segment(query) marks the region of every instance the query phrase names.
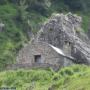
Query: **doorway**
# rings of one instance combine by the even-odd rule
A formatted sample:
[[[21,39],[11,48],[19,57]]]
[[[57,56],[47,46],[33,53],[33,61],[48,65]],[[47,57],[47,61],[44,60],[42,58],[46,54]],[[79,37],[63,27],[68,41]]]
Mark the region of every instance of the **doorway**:
[[[41,55],[34,55],[34,59],[35,63],[41,63],[42,62],[41,59]]]

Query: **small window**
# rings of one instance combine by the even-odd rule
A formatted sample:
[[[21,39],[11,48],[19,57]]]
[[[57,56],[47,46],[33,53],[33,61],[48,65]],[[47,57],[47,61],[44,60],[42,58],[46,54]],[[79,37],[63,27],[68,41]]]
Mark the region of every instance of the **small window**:
[[[67,41],[65,41],[65,44],[70,46],[71,44],[71,42]]]
[[[41,55],[35,55],[34,57],[35,63],[41,63]]]

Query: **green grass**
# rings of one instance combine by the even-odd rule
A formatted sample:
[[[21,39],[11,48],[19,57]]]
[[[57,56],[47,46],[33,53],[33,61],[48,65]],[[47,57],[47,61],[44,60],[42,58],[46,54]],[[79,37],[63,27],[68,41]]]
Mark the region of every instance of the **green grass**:
[[[49,90],[47,89],[54,90],[90,90],[90,67],[83,65],[76,65],[68,67],[67,67],[60,70],[57,72],[52,71],[54,70],[48,69],[46,70],[40,69],[26,70],[22,69],[13,71],[15,70],[13,70],[0,72],[0,87],[14,87],[18,88],[15,90],[26,90],[28,88],[30,90]]]

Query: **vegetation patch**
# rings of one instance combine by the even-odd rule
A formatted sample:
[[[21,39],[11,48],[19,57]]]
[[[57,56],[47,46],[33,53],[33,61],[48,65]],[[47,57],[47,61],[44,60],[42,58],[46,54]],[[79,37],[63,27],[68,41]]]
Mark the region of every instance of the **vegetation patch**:
[[[72,65],[74,66],[66,67],[62,69],[57,72],[55,72],[51,69],[44,70],[40,69],[26,70],[22,69],[18,70],[12,70],[0,72],[0,87],[16,87],[17,89],[18,90],[27,90],[28,87],[28,90],[64,90],[62,89],[69,90],[89,90],[90,88],[90,67],[83,65]]]

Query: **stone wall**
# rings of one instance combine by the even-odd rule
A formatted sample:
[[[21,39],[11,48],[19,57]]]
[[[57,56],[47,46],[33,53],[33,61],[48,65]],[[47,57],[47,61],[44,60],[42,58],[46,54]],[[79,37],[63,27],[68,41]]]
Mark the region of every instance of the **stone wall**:
[[[11,70],[17,70],[18,68],[21,69],[32,69],[39,68],[46,69],[51,68],[56,71],[61,67],[58,65],[54,65],[46,63],[47,64],[43,63],[42,64],[40,63],[35,63],[31,65],[28,63],[24,64],[11,64],[7,65],[7,68],[5,69],[9,70],[13,69]]]
[[[20,64],[26,64],[27,63],[31,65],[35,63],[36,63],[35,60],[34,56],[37,55],[41,55],[41,61],[42,59],[41,63],[44,63],[54,65],[60,65],[62,67],[64,63],[64,57],[60,55],[50,47],[47,43],[41,42],[34,42],[26,46],[20,51],[18,56],[17,59],[17,63]]]

